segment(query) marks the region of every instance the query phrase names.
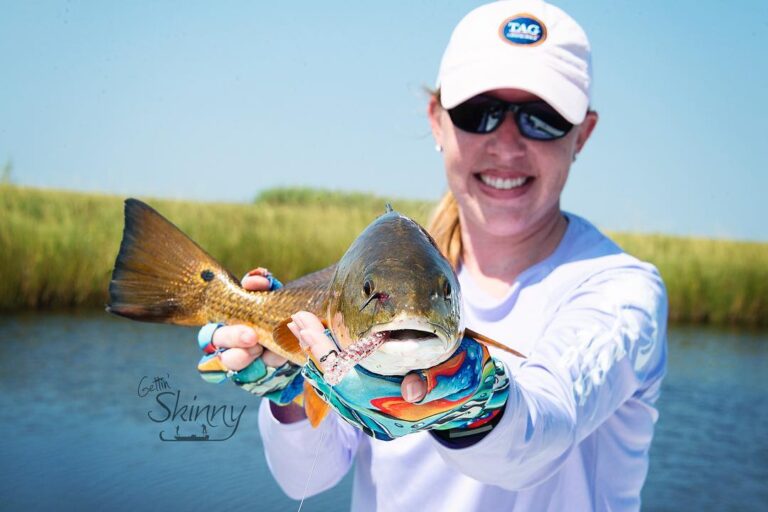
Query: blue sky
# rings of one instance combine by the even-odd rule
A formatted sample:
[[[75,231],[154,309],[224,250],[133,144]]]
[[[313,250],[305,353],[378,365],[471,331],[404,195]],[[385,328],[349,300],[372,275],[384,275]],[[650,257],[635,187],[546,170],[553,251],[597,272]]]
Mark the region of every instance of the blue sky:
[[[455,23],[480,1],[335,2],[32,2],[3,0],[0,21],[0,164],[12,160],[14,181],[20,184],[131,195],[249,202],[261,188],[296,185],[376,192],[393,196],[435,199],[446,189],[440,158],[434,151],[425,114],[425,87],[433,84],[444,46]],[[574,1],[557,2],[583,25],[591,39],[595,72],[593,102],[601,117],[595,134],[573,168],[562,206],[591,220],[602,228],[768,241],[768,143],[764,126],[768,120],[768,1]]]

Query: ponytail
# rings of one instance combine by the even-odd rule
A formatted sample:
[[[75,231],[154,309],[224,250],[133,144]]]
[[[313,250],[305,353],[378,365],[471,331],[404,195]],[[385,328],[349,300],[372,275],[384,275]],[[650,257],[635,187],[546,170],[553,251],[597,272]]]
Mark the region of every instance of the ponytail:
[[[429,224],[428,230],[435,240],[439,249],[446,257],[455,270],[457,269],[462,249],[458,204],[450,191],[447,191],[437,206],[433,214]]]
[[[443,254],[449,261],[453,268],[457,269],[462,250],[458,203],[450,190],[448,190],[441,199],[433,213],[429,224],[428,231],[434,239],[438,247]],[[426,89],[426,92],[434,97],[438,105],[441,105],[441,101],[440,88],[434,90]]]

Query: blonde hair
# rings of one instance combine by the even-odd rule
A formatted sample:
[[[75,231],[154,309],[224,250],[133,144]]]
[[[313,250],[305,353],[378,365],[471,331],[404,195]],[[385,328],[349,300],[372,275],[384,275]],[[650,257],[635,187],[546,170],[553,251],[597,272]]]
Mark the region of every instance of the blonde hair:
[[[438,203],[429,223],[428,230],[436,242],[439,249],[446,257],[454,268],[457,269],[462,250],[462,246],[458,203],[449,189]]]
[[[450,189],[444,195],[433,212],[428,227],[428,231],[435,240],[439,249],[449,261],[452,266],[457,269],[462,250],[462,246],[458,204]],[[435,98],[439,106],[440,104],[441,96],[439,87],[435,90],[425,88],[426,92]]]

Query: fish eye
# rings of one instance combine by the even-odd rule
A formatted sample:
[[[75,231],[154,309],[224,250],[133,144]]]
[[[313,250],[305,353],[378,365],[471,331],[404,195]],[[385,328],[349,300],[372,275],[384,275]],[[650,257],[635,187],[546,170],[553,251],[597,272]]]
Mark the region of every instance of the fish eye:
[[[372,280],[370,279],[366,279],[363,284],[363,291],[366,296],[370,296],[374,289],[374,285]]]

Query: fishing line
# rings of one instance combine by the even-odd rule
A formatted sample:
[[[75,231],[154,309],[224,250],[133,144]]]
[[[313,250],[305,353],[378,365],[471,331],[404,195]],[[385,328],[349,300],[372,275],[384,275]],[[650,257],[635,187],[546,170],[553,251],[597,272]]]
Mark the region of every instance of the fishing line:
[[[326,431],[324,429],[321,433],[321,437],[317,447],[312,466],[302,494],[302,498],[297,512],[301,512],[302,507],[306,497],[307,493],[308,486],[313,475],[313,474],[319,454],[320,448],[323,443]]]

